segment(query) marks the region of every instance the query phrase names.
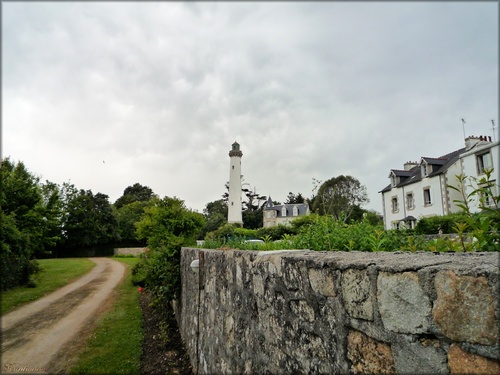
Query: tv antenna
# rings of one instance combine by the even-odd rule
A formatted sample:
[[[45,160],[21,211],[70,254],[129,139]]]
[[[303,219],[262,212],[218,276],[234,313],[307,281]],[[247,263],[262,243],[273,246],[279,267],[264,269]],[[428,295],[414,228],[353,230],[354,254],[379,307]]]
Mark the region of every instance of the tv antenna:
[[[462,121],[463,131],[463,136],[464,138],[463,137],[464,141],[466,137],[465,132],[465,121],[463,117],[461,120]]]
[[[493,138],[493,142],[495,142],[496,141],[495,136],[495,124],[493,119],[491,120],[492,126]]]

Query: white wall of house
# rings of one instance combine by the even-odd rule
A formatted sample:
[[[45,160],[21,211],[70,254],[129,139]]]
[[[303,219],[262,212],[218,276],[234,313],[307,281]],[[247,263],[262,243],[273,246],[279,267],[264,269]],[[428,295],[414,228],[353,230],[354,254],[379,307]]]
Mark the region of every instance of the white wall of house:
[[[485,166],[493,169],[493,173],[490,179],[494,181],[497,186],[495,189],[494,194],[499,195],[500,193],[499,189],[500,179],[500,142],[498,142],[483,144],[478,146],[461,155],[460,160],[461,161],[462,173],[466,176],[473,177],[479,180],[486,177],[482,169],[486,156],[490,164]],[[470,206],[472,212],[478,212],[480,209],[477,195]],[[472,192],[473,188],[467,185],[466,192],[468,194]]]
[[[280,217],[276,209],[264,209],[263,214],[263,227],[270,227],[280,225],[289,225],[292,221],[301,216],[304,216],[304,214],[300,215],[298,208],[292,206],[294,205],[290,205],[289,209],[286,213],[282,211],[282,212]],[[308,205],[306,210],[305,215],[310,215],[310,210]],[[280,206],[280,210],[284,207]],[[283,217],[283,214],[288,215]]]
[[[442,198],[443,181],[440,175],[432,177],[426,177],[415,183],[405,186],[397,188],[393,188],[389,191],[383,194],[384,209],[385,213],[384,220],[386,229],[393,229],[400,228],[402,224],[401,220],[408,216],[412,216],[418,219],[422,217],[429,217],[437,215],[443,215],[445,210],[445,204]],[[394,210],[393,199],[397,199],[397,210]],[[409,207],[410,194],[413,199],[413,205]],[[430,197],[430,202],[424,200]]]
[[[495,181],[496,189],[493,193],[499,196],[500,192],[500,150],[499,142],[488,142],[484,141],[477,144],[469,150],[461,154],[459,159],[439,175],[431,177],[423,177],[420,181],[400,187],[394,187],[390,190],[382,193],[385,229],[398,229],[403,225],[401,220],[411,215],[417,219],[439,215],[445,215],[462,211],[455,201],[463,199],[461,194],[447,185],[458,187],[458,181],[456,176],[461,174],[479,179],[486,177],[481,168],[482,164],[486,164],[493,169],[493,175],[491,179]],[[480,211],[477,198],[471,205],[471,211],[475,212]],[[411,193],[413,200],[413,208],[408,205],[408,197]],[[425,194],[430,194],[430,202],[425,202]],[[466,194],[471,193],[472,189],[469,185],[466,190]],[[397,199],[397,205],[392,202]],[[424,193],[427,189],[429,193]]]

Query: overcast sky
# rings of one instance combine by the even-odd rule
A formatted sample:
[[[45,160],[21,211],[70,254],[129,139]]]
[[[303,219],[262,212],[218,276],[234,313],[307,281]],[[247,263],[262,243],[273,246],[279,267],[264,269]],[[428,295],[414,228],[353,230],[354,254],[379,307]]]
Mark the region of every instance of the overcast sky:
[[[72,182],[77,188],[108,194],[111,204],[122,195],[125,188],[137,182],[152,188],[157,195],[182,198],[188,207],[201,212],[207,203],[221,198],[229,177],[229,151],[234,140],[239,142],[243,152],[242,169],[245,181],[259,193],[283,202],[290,191],[311,198],[314,178],[324,181],[343,174],[354,176],[367,187],[370,203],[364,207],[382,212],[380,190],[387,186],[390,169],[402,169],[405,161],[441,156],[463,147],[462,117],[466,120],[465,135],[493,135],[491,120],[498,128],[499,6],[496,2],[303,2],[252,3],[112,2],[2,2],[2,156],[23,162],[30,171],[54,183]]]

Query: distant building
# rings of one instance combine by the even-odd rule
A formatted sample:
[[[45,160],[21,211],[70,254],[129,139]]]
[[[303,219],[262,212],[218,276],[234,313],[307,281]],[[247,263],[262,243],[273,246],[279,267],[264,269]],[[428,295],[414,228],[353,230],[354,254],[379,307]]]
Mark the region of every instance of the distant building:
[[[228,223],[234,223],[243,224],[242,215],[242,203],[241,190],[242,186],[241,181],[241,159],[243,154],[238,143],[234,142],[229,153],[230,159],[230,172],[229,185],[228,208]]]
[[[419,162],[405,162],[403,169],[392,169],[389,174],[390,184],[381,191],[382,196],[384,223],[386,229],[414,228],[419,218],[440,215],[445,215],[461,211],[454,201],[462,199],[461,194],[448,186],[449,185],[458,187],[456,176],[461,174],[481,179],[484,175],[484,170],[493,168],[493,174],[492,179],[495,183],[493,194],[498,196],[498,185],[500,181],[499,150],[499,142],[492,142],[490,137],[477,137],[471,136],[465,139],[465,147],[440,157],[422,157]],[[478,202],[472,202],[472,211],[479,211]],[[467,194],[471,192],[472,187],[467,187]]]
[[[263,212],[263,227],[270,227],[275,226],[280,224],[287,225],[300,216],[304,216],[310,213],[309,205],[305,203],[297,204],[292,204],[274,205],[271,197],[269,197],[264,207]]]

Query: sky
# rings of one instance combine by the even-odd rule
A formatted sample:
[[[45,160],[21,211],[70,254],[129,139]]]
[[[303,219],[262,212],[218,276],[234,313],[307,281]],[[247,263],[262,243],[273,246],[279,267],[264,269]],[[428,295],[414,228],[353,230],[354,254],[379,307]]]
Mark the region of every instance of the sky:
[[[313,196],[313,179],[323,181],[342,175],[354,176],[367,188],[369,203],[363,208],[382,212],[381,190],[388,185],[390,169],[403,169],[404,162],[445,155],[464,146],[464,135],[489,135],[498,141],[499,72],[499,2],[100,2],[3,2],[2,7],[2,123],[1,156],[23,164],[42,180],[60,184],[68,181],[78,188],[108,195],[111,204],[119,198],[127,187],[137,183],[151,188],[157,195],[181,198],[188,208],[202,212],[206,204],[222,198],[229,175],[229,150],[235,140],[241,145],[243,182],[260,194],[284,203],[289,192],[309,197]]]

